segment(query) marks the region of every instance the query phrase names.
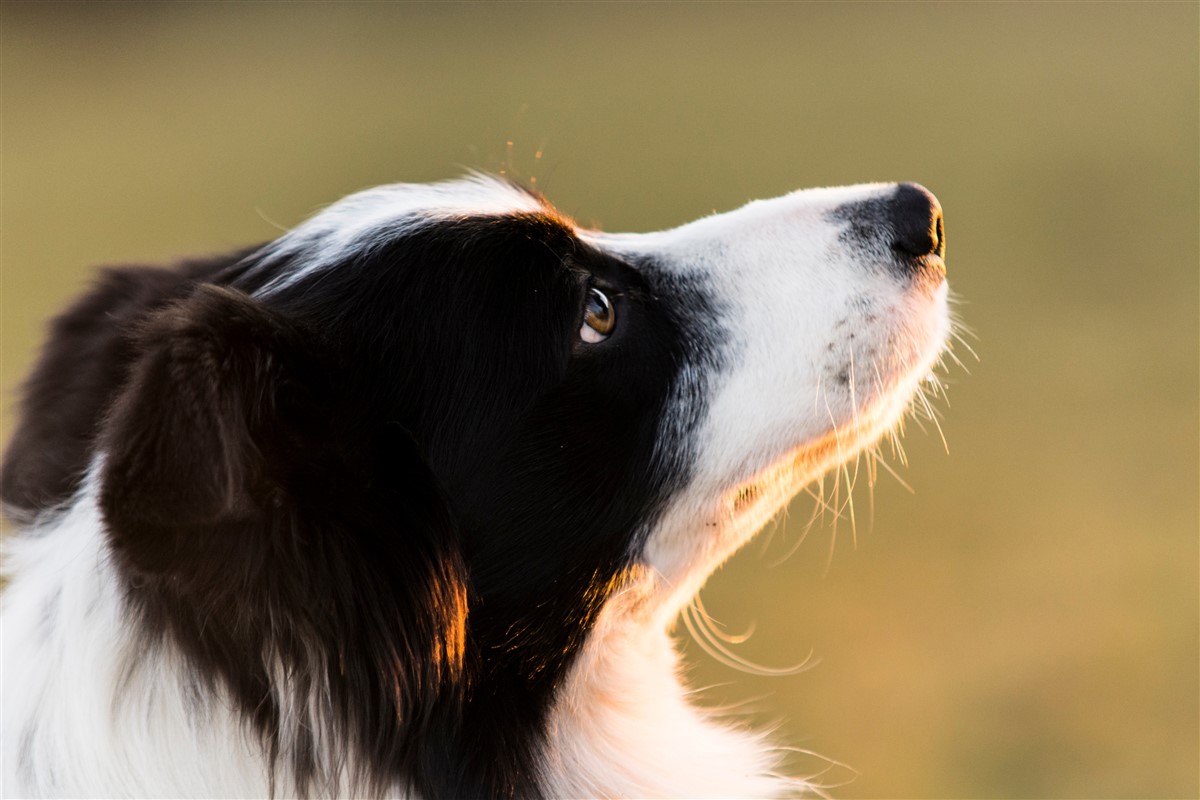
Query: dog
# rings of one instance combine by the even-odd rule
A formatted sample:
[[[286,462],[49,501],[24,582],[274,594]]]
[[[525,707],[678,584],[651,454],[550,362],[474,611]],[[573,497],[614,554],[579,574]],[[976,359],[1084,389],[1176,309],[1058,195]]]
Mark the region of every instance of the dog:
[[[950,332],[941,206],[918,184],[877,184],[800,191],[653,234],[611,234],[580,227],[538,194],[504,179],[472,175],[432,185],[394,184],[350,195],[263,247],[175,266],[112,268],[53,324],[47,345],[24,389],[20,423],[6,450],[1,497],[21,528],[7,543],[3,600],[3,792],[9,796],[767,797],[803,793],[805,782],[781,774],[782,749],[691,704],[669,629],[708,576],[805,486],[891,432],[943,352]]]

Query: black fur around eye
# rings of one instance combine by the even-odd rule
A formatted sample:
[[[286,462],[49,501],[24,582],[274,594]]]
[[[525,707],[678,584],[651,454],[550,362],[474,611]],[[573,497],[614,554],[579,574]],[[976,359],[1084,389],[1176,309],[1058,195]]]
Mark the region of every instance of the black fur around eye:
[[[593,287],[589,291],[582,324],[580,331],[580,335],[584,342],[591,343],[601,342],[611,334],[616,325],[616,315],[611,303],[606,295],[598,289]]]

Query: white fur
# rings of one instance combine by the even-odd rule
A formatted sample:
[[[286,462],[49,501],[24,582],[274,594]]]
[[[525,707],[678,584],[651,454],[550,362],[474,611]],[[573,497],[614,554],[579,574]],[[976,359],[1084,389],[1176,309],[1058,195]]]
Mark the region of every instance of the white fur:
[[[543,771],[551,797],[681,797],[694,798],[795,796],[808,789],[804,781],[779,774],[784,754],[764,736],[725,722],[694,705],[679,678],[679,657],[664,625],[655,616],[651,595],[658,585],[649,573],[632,577],[629,587],[609,601],[553,708],[550,726],[550,745]]]
[[[29,530],[6,547],[5,570],[9,581],[2,595],[3,645],[0,649],[3,766],[0,790],[5,797],[55,796],[59,797],[122,796],[161,797],[265,797],[269,792],[258,741],[243,728],[219,696],[204,705],[201,717],[190,713],[189,690],[177,655],[168,649],[141,651],[130,629],[104,539],[91,481],[66,513],[43,529]],[[21,764],[38,764],[36,772]]]

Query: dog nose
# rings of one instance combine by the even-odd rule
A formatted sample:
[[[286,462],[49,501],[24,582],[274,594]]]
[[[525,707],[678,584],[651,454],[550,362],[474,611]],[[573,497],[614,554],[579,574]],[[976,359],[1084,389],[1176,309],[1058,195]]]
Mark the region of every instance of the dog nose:
[[[907,258],[919,258],[929,255],[945,256],[944,226],[941,206],[935,196],[919,184],[905,183],[900,184],[889,206],[890,220],[893,238],[891,244],[892,249]]]

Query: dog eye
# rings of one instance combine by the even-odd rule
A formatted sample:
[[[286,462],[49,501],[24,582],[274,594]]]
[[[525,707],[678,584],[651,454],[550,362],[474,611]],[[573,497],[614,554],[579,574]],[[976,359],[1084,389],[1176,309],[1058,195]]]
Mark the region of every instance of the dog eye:
[[[597,343],[606,339],[615,327],[616,316],[608,297],[602,292],[594,287],[590,289],[584,313],[583,324],[580,330],[580,336],[585,343]]]

